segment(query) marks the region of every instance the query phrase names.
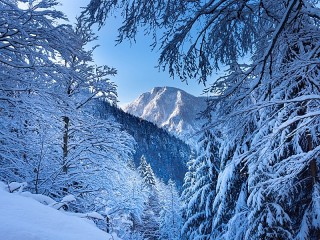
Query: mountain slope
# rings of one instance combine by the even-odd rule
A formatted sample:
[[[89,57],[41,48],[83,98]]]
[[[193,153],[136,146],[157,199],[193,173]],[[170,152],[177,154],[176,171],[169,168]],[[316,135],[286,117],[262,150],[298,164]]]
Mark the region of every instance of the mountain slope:
[[[148,92],[144,93],[131,103],[124,107],[124,111],[154,123],[158,126],[166,129],[180,138],[188,142],[192,142],[197,138],[193,135],[201,128],[203,121],[197,119],[199,113],[205,109],[206,105],[206,97],[196,97],[179,89],[171,87],[157,87]]]
[[[117,122],[121,124],[122,128],[132,136],[136,142],[135,151],[133,158],[136,167],[139,166],[141,156],[144,155],[147,161],[151,166],[154,172],[158,178],[162,179],[166,182],[170,179],[174,180],[179,188],[182,186],[184,176],[187,170],[186,163],[189,159],[191,152],[190,148],[186,143],[172,135],[165,130],[156,126],[155,124],[142,119],[127,113],[116,106],[113,106],[105,102],[98,102],[96,105],[99,109],[101,115],[106,117],[113,116]]]

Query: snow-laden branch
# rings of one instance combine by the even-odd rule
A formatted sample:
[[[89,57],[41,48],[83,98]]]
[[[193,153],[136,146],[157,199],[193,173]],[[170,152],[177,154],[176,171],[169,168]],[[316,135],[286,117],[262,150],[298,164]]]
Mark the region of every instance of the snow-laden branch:
[[[300,121],[307,118],[315,118],[320,116],[320,111],[316,111],[312,112],[309,112],[301,116],[297,116],[289,119],[290,120],[285,121],[278,127],[274,129],[273,133],[275,134],[279,132],[285,128],[289,126],[298,121]]]

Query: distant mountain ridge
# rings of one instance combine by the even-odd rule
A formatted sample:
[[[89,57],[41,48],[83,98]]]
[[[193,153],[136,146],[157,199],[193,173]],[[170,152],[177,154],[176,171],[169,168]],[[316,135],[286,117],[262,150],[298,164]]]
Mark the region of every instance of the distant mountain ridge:
[[[201,127],[205,121],[198,119],[199,115],[198,114],[206,108],[206,97],[196,97],[180,89],[172,87],[155,87],[149,92],[143,93],[134,101],[123,108],[126,112],[154,123],[158,126],[166,129],[170,132],[189,143],[196,141],[197,136],[193,136],[201,129]]]

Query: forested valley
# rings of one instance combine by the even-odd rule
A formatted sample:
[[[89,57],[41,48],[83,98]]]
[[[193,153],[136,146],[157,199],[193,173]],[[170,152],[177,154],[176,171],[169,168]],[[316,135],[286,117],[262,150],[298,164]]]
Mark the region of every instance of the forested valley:
[[[56,211],[62,212],[60,226],[67,215],[70,221],[85,220],[77,225],[76,232],[93,225],[101,230],[92,230],[97,239],[152,239],[185,240],[204,239],[320,239],[320,77],[320,3],[316,0],[173,0],[90,0],[79,16],[75,25],[70,25],[62,12],[55,10],[59,0],[0,0],[0,239],[55,239],[52,230],[35,231],[31,224],[15,222],[20,213],[30,205],[29,214],[45,206],[54,210],[47,219],[56,219]],[[93,54],[97,49],[94,43],[99,35],[99,29],[107,27],[109,18],[116,15],[122,19],[117,42],[134,41],[138,31],[151,36],[154,42],[150,47],[159,53],[158,69],[166,71],[177,81],[198,81],[207,97],[207,108],[198,115],[205,123],[197,134],[197,144],[190,146],[153,124],[123,112],[117,106],[117,88],[112,79],[118,70],[106,65],[96,65]],[[84,232],[76,238],[64,236],[60,239],[93,239]],[[212,77],[215,72],[223,68],[223,74],[216,78]]]

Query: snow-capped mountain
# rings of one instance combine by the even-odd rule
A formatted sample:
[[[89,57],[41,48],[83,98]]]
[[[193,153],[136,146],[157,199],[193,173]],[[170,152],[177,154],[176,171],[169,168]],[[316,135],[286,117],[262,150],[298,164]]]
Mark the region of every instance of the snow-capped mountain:
[[[171,87],[155,87],[149,92],[144,93],[131,103],[124,107],[124,110],[129,113],[154,123],[158,126],[164,128],[184,140],[190,143],[194,142],[198,136],[194,136],[200,129],[204,121],[198,119],[198,114],[205,109],[206,103],[206,97],[196,97],[179,89]]]

